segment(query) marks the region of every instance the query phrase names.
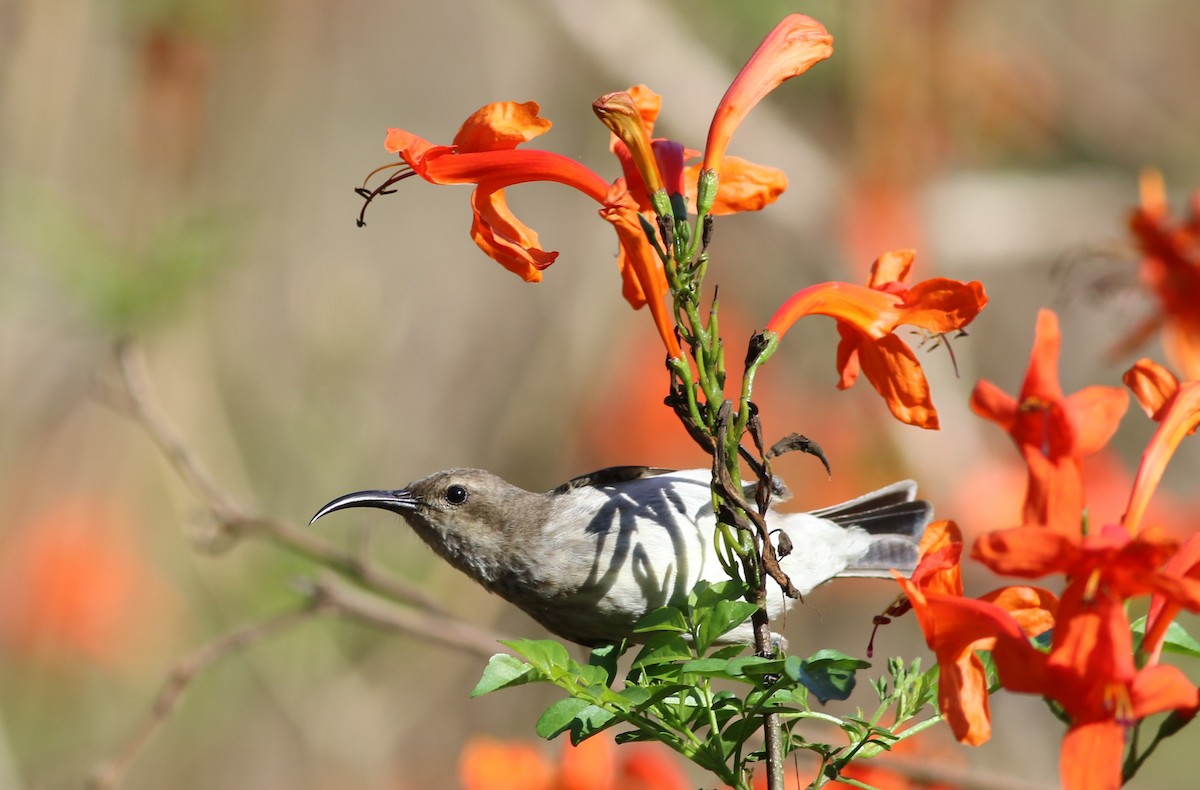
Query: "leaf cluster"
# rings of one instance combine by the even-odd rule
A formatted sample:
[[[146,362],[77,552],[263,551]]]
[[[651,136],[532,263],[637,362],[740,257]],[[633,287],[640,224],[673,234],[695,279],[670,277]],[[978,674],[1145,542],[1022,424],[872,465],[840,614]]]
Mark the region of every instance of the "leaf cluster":
[[[516,654],[494,654],[471,695],[476,696],[528,683],[551,683],[568,694],[549,706],[535,725],[539,736],[550,739],[566,733],[575,744],[609,728],[620,727],[617,742],[658,740],[735,788],[748,788],[754,765],[766,757],[761,744],[762,719],[768,712],[780,715],[786,753],[801,749],[813,752],[821,762],[813,786],[835,779],[851,760],[872,756],[939,720],[937,715],[907,726],[936,698],[936,669],[921,673],[918,661],[906,666],[899,658],[888,661],[888,677],[871,681],[881,703],[872,715],[837,716],[813,708],[813,704],[847,699],[855,688],[859,671],[870,668],[870,663],[833,650],[821,650],[808,657],[747,655],[748,644],[729,643],[726,637],[750,618],[757,607],[744,600],[744,585],[733,580],[712,584],[700,581],[682,607],[665,607],[649,612],[635,627],[640,643],[605,644],[592,650],[586,664],[573,660],[566,646],[551,640],[516,640],[503,642]],[[805,720],[824,723],[818,732],[841,731],[838,744],[814,741],[809,727],[803,735],[799,726]],[[633,653],[623,678],[618,672],[618,662],[626,653]]]

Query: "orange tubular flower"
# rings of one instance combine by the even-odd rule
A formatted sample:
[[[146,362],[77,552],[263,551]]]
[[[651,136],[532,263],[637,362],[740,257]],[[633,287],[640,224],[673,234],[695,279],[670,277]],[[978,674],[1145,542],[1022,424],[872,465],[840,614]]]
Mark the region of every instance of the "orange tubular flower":
[[[758,164],[733,156],[725,157],[719,191],[708,213],[717,216],[762,209],[774,202],[787,188],[786,174],[776,168]],[[701,169],[701,164],[686,165],[681,172],[676,172],[681,164],[699,157],[700,152],[662,138],[651,138],[651,147],[668,193],[683,193],[691,211],[696,209],[697,185]],[[638,166],[627,146],[614,133],[610,142],[610,150],[620,159],[630,194],[638,203],[640,210],[647,212],[653,210],[639,170],[647,165]],[[630,87],[628,94],[637,108],[647,135],[651,136],[661,108],[661,97],[644,85]],[[667,149],[668,144],[677,148]]]
[[[786,80],[804,73],[814,65],[832,54],[833,38],[818,21],[800,14],[793,14],[783,19],[764,40],[743,67],[721,100],[711,122],[706,143],[703,170],[713,172],[721,171],[725,151],[734,133],[751,109],[769,93]]]
[[[1193,196],[1189,217],[1173,223],[1166,201],[1162,175],[1149,169],[1142,174],[1140,185],[1140,206],[1130,217],[1130,226],[1144,257],[1140,265],[1140,279],[1159,301],[1162,312],[1149,318],[1118,346],[1118,353],[1134,347],[1157,328],[1162,327],[1164,347],[1170,360],[1190,379],[1200,379],[1200,191]]]
[[[934,637],[927,637],[935,648],[945,651],[972,644],[990,647],[1003,686],[1011,691],[1037,694],[1060,703],[1071,723],[1062,745],[1060,768],[1063,787],[1069,790],[1115,789],[1121,785],[1121,762],[1128,726],[1150,714],[1168,710],[1189,710],[1197,706],[1197,690],[1176,667],[1154,665],[1138,670],[1133,661],[1130,631],[1120,599],[1107,595],[1089,597],[1085,584],[1070,586],[1060,603],[1050,654],[1044,654],[1033,647],[1016,619],[994,603],[930,593],[923,604],[939,629]]]
[[[936,335],[956,331],[968,325],[988,302],[982,284],[935,278],[907,286],[915,253],[911,249],[886,253],[874,263],[867,287],[834,282],[808,286],[788,299],[767,323],[766,339],[772,345],[800,318],[811,314],[835,317],[841,338],[837,353],[837,366],[840,374],[839,389],[846,389],[856,381],[860,369],[885,401],[896,418],[908,424],[931,429],[938,428],[938,416],[932,404],[928,385],[915,354],[894,332],[899,325],[914,325]]]
[[[1078,532],[1084,504],[1081,464],[1082,457],[1095,453],[1104,446],[1115,431],[1128,403],[1128,395],[1120,388],[1092,386],[1064,398],[1057,372],[1060,338],[1057,316],[1051,311],[1042,309],[1039,313],[1034,344],[1027,373],[1018,398],[1014,399],[986,380],[981,380],[972,392],[971,407],[979,415],[997,423],[1011,435],[1028,466],[1028,481],[1023,518],[1026,524],[1041,524]]]
[[[402,169],[373,190],[360,190],[368,202],[376,196],[387,193],[396,182],[416,174],[432,184],[476,184],[471,203],[473,211],[472,238],[484,253],[528,282],[540,282],[543,270],[553,263],[559,253],[542,249],[537,233],[522,223],[509,211],[503,189],[517,184],[538,181],[556,182],[576,189],[601,204],[603,216],[632,202],[622,181],[610,186],[601,176],[575,160],[551,152],[517,149],[518,145],[546,132],[552,124],[538,115],[538,103],[497,102],[480,108],[463,123],[451,146],[438,146],[401,129],[388,129],[386,148],[403,159]],[[619,233],[624,295],[635,309],[645,305],[648,294],[660,301],[668,291],[661,265],[628,265],[627,258],[643,261],[656,257],[652,246],[639,227],[637,233]],[[682,356],[666,306],[651,303],[651,311],[667,352],[673,357]]]
[[[435,185],[474,184],[471,237],[484,253],[528,282],[537,282],[559,254],[542,248],[537,233],[517,219],[509,209],[503,192],[507,187],[534,181],[554,182],[575,188],[601,205],[601,216],[615,225],[620,243],[618,261],[625,299],[636,309],[648,304],[669,356],[682,357],[668,308],[663,303],[669,290],[661,262],[637,215],[652,210],[642,173],[647,173],[655,190],[662,181],[673,192],[696,171],[684,168],[684,160],[699,154],[670,141],[649,138],[660,106],[659,97],[641,85],[628,92],[601,97],[600,114],[635,144],[637,156],[615,135],[611,147],[622,163],[625,176],[610,183],[580,162],[548,151],[520,150],[518,146],[550,130],[551,122],[539,116],[537,103],[498,102],[481,107],[464,122],[450,146],[436,145],[403,129],[389,128],[385,147],[403,161],[377,170],[400,168],[375,188],[358,190],[368,203],[380,194],[389,194],[396,183],[415,175]],[[760,209],[774,201],[787,186],[781,171],[730,157],[729,174],[710,213],[721,214]],[[694,204],[694,185],[686,196]]]
[[[939,668],[939,706],[958,740],[973,745],[985,742],[991,734],[987,674],[977,651],[992,649],[994,636],[969,634],[965,637],[956,616],[948,617],[929,601],[963,601],[961,575],[959,561],[962,549],[961,533],[953,521],[940,521],[930,525],[922,542],[923,558],[909,580],[895,574],[913,608],[928,644],[936,652]],[[1039,635],[1053,626],[1057,601],[1050,592],[1032,587],[1007,587],[990,593],[975,604],[985,604],[1009,613],[1022,631],[1031,636]]]

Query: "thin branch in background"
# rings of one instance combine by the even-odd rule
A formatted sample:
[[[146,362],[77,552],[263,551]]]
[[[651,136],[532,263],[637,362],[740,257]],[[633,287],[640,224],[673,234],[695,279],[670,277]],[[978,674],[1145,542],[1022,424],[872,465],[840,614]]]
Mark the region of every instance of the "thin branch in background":
[[[131,339],[118,342],[115,351],[123,388],[97,388],[98,397],[135,420],[148,432],[175,471],[208,511],[223,535],[235,542],[243,537],[259,537],[308,558],[332,571],[296,584],[305,600],[293,609],[238,628],[203,645],[175,665],[144,718],[110,757],[99,762],[89,775],[88,787],[103,790],[119,786],[130,768],[177,707],[185,690],[196,676],[218,662],[270,636],[324,614],[334,614],[384,630],[413,636],[487,658],[499,651],[498,637],[484,629],[453,619],[434,598],[369,561],[361,534],[354,540],[351,552],[344,551],[316,534],[275,519],[253,514],[240,506],[217,483],[154,398],[142,353]],[[397,601],[413,605],[412,609],[399,606]],[[343,576],[355,580],[360,586],[350,583]]]
[[[115,354],[121,376],[122,391],[101,391],[101,398],[132,418],[145,429],[181,479],[199,500],[217,524],[222,536],[232,541],[245,537],[262,538],[357,580],[381,594],[443,616],[448,616],[448,612],[437,599],[417,587],[384,571],[361,552],[346,552],[316,533],[272,518],[254,514],[234,501],[218,484],[159,405],[153,393],[143,354],[136,342],[125,338],[116,344]]]
[[[242,626],[204,645],[175,664],[146,715],[110,758],[101,761],[90,773],[87,786],[93,790],[105,790],[119,786],[130,768],[168,719],[179,703],[184,692],[197,675],[219,661],[266,638],[310,619],[320,612],[317,599],[312,599],[297,607],[257,622]]]
[[[499,643],[496,635],[486,630],[459,620],[448,619],[443,616],[402,607],[347,582],[335,574],[326,572],[315,579],[300,579],[297,584],[299,591],[310,598],[311,602],[325,612],[344,616],[379,629],[417,637],[465,652],[488,658],[504,649]]]

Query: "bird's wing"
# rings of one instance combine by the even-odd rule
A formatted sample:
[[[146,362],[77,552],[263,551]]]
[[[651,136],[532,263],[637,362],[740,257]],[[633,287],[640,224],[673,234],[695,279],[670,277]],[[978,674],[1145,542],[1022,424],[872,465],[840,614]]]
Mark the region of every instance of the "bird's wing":
[[[656,467],[638,466],[613,466],[594,471],[572,478],[549,492],[555,494],[564,494],[572,490],[587,487],[598,487],[615,485],[621,483],[671,473],[677,470]]]

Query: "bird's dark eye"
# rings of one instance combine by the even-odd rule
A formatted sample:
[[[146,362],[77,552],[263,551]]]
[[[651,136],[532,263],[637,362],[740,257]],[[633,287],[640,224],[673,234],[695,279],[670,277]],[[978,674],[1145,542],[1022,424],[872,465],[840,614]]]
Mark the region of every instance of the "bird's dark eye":
[[[452,505],[461,505],[468,499],[468,491],[464,486],[456,484],[448,487],[445,493],[445,500]]]

